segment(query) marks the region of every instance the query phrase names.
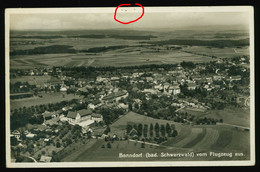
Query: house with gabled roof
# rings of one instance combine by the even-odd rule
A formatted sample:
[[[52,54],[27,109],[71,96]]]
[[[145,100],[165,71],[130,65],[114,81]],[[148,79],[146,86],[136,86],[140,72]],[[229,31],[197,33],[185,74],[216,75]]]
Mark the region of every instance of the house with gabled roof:
[[[103,116],[100,114],[96,113],[92,113],[91,115],[91,119],[95,121],[95,122],[99,122],[103,121]]]
[[[67,115],[67,118],[70,123],[74,124],[81,123],[79,122],[87,120],[91,119],[91,117],[92,111],[89,109],[81,109],[83,110],[75,111],[69,111]]]
[[[188,86],[188,90],[195,90],[197,88],[197,84],[193,83],[188,83],[187,86]]]
[[[93,110],[98,107],[102,105],[101,101],[98,99],[94,100],[92,102],[88,104],[88,108],[93,109]]]
[[[180,84],[174,84],[170,86],[169,89],[169,93],[175,95],[180,93],[181,91],[179,85]]]
[[[117,92],[114,92],[102,98],[102,101],[107,103],[108,102],[118,102],[120,99],[125,98],[128,96],[128,92],[125,90],[121,90]]]

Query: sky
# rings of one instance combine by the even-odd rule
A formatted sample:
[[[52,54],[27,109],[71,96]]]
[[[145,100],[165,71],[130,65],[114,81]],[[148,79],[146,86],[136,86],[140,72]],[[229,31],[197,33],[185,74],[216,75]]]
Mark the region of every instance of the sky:
[[[113,28],[122,29],[143,29],[147,28],[154,29],[162,28],[175,29],[181,29],[186,28],[203,26],[226,25],[231,26],[235,25],[248,26],[249,24],[249,12],[173,12],[149,12],[145,12],[143,17],[136,22],[127,25],[119,23],[114,20],[114,10],[111,10],[111,12],[107,12],[99,13],[96,12],[92,13],[72,13],[74,12],[62,13],[14,13],[10,14],[10,30],[59,30],[88,29],[115,29]],[[130,10],[124,13],[122,9],[118,11],[117,15],[117,19],[121,20],[126,22],[130,20],[133,20],[140,16],[142,11],[141,8],[137,8],[134,12]]]

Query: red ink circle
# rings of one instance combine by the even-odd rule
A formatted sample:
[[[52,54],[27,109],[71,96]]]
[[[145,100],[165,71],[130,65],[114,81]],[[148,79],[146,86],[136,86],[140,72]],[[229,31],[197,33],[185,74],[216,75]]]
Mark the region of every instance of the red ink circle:
[[[131,6],[131,4],[121,4],[118,6],[117,7],[115,10],[114,19],[116,21],[122,24],[129,24],[137,21],[143,17],[144,13],[144,8],[141,4],[135,3],[135,5],[140,6],[142,9],[142,15],[136,19],[128,22],[123,22],[117,19],[116,16],[118,8],[122,6]]]

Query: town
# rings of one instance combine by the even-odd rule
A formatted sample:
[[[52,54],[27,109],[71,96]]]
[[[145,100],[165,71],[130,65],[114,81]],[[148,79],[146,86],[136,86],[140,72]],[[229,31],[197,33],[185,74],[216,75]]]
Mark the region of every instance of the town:
[[[128,123],[125,127],[124,134],[113,133],[110,126],[123,116],[130,113],[134,113],[153,118],[166,120],[185,125],[215,125],[225,122],[223,118],[203,117],[194,114],[211,110],[221,110],[227,107],[249,108],[250,85],[249,55],[230,58],[215,58],[211,62],[199,63],[184,61],[178,64],[147,65],[123,67],[65,67],[55,66],[51,68],[15,69],[10,69],[10,94],[11,104],[28,99],[34,103],[47,97],[47,103],[20,106],[11,110],[10,122],[11,128],[11,154],[13,162],[58,162],[83,144],[100,139],[104,140],[108,143],[101,148],[109,149],[113,140],[141,140],[143,149],[146,142],[152,144],[160,144],[171,137],[176,137],[178,133],[173,124],[159,125],[135,123]],[[17,78],[28,78],[23,81],[16,81]],[[59,95],[52,100],[47,96]],[[156,134],[153,134],[153,127]],[[73,98],[67,100],[69,96]],[[49,78],[45,80],[40,78]]]

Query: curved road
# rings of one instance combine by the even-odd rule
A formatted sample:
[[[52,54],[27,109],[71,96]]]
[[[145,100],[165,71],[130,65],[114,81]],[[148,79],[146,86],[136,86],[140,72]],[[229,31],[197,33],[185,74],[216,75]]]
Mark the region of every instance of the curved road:
[[[34,163],[38,163],[37,162],[33,157],[24,155],[20,155],[26,157],[34,161]]]

